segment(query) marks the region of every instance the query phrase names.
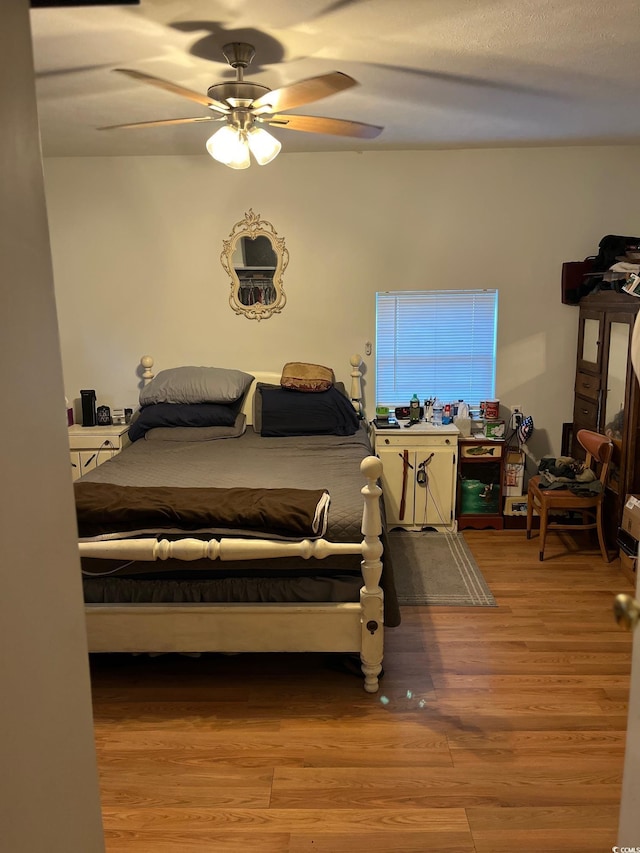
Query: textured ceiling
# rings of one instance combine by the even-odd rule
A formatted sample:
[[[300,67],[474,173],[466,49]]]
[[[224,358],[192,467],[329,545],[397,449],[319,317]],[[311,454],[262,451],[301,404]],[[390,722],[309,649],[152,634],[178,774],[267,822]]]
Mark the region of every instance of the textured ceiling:
[[[218,125],[203,124],[108,131],[95,129],[108,124],[209,115],[207,108],[111,71],[121,66],[151,74],[205,94],[211,84],[235,78],[220,49],[229,41],[247,41],[256,46],[256,57],[244,77],[275,89],[304,78],[337,70],[358,79],[360,86],[290,112],[350,119],[385,126],[382,135],[369,141],[282,130],[275,131],[286,151],[386,150],[493,146],[640,143],[640,33],[638,0],[268,0],[141,0],[140,6],[35,9],[31,11],[38,104],[44,156],[203,154],[205,140]]]

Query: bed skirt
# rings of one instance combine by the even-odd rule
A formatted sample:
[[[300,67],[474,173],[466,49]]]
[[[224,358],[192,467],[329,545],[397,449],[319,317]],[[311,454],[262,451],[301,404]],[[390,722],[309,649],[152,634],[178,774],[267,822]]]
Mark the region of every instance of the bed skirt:
[[[167,578],[150,580],[142,578],[118,578],[84,579],[84,594],[86,603],[274,603],[291,602],[298,603],[321,602],[358,602],[363,577],[359,574],[319,577],[228,577],[209,579],[191,578],[187,579]]]

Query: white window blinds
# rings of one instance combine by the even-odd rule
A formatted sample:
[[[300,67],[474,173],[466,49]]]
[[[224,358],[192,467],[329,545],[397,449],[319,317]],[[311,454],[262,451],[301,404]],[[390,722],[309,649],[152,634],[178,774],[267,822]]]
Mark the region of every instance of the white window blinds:
[[[495,375],[498,290],[447,290],[443,291],[409,291],[381,292],[376,294],[376,404],[390,406],[407,405],[415,392],[421,400],[436,396],[443,402],[462,400],[476,408],[481,400],[495,399]]]

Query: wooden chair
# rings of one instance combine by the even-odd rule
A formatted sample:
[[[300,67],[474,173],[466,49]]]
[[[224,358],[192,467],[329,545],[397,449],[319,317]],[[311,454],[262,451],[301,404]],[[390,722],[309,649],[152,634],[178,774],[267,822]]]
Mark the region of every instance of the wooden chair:
[[[596,432],[582,429],[577,432],[576,438],[586,452],[585,466],[591,468],[597,463],[601,465],[599,478],[602,488],[598,494],[583,496],[573,493],[570,489],[558,488],[545,490],[540,483],[541,479],[539,475],[531,478],[528,487],[527,516],[527,539],[531,538],[532,521],[534,509],[538,512],[540,519],[540,543],[539,560],[543,561],[547,530],[597,530],[598,539],[603,559],[606,563],[610,562],[605,542],[602,523],[602,507],[605,491],[605,485],[614,444],[609,438]],[[582,523],[564,523],[549,520],[550,510],[573,511],[582,514]]]

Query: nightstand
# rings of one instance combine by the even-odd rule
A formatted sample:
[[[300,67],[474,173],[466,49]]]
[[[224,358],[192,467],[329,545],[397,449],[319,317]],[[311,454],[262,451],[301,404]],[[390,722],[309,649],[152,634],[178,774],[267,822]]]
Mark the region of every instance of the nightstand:
[[[75,425],[68,428],[70,455],[73,481],[81,476],[114,456],[130,443],[128,436],[129,424],[86,427]]]
[[[504,440],[490,439],[479,437],[466,437],[460,439],[458,471],[459,475],[458,492],[458,526],[460,530],[469,528],[482,529],[486,528],[502,530],[505,526],[502,511],[502,500],[504,476],[505,444]]]
[[[406,421],[400,421],[401,428],[397,430],[373,428],[373,440],[376,454],[383,463],[382,486],[387,526],[418,530],[428,527],[441,531],[456,532],[455,510],[457,458],[459,431],[455,425],[436,426],[422,423],[406,428]]]

